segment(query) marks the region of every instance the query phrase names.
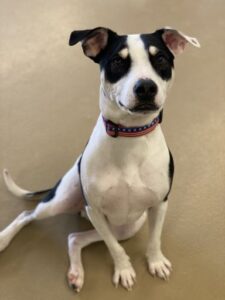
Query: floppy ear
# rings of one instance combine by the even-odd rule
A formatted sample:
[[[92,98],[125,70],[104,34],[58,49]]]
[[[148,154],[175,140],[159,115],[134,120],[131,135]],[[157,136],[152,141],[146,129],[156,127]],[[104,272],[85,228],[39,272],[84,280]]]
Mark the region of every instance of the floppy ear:
[[[184,50],[185,47],[187,43],[189,43],[194,46],[199,48],[200,46],[200,44],[196,38],[188,36],[181,32],[176,30],[169,27],[166,27],[162,29],[163,33],[162,34],[162,38],[166,45],[173,54],[178,55],[176,54],[181,54]]]
[[[82,46],[84,54],[98,63],[100,60],[102,52],[103,53],[107,46],[109,41],[109,36],[114,34],[115,35],[117,34],[106,28],[102,27],[99,27],[89,30],[73,31],[70,36],[69,43],[70,47],[80,42],[82,43]]]

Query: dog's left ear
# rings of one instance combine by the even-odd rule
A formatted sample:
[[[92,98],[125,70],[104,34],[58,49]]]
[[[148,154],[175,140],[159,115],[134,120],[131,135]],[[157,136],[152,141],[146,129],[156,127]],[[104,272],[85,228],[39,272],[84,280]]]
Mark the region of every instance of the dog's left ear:
[[[69,43],[70,47],[78,43],[79,42],[83,43],[82,44],[83,51],[85,55],[93,60],[97,63],[99,62],[109,42],[109,38],[113,36],[117,36],[117,34],[109,29],[102,27],[99,27],[89,30],[73,31],[70,36]]]
[[[188,36],[181,32],[177,30],[173,29],[169,27],[166,27],[162,29],[162,38],[164,42],[171,52],[176,55],[181,54],[184,50],[187,43],[189,43],[194,46],[199,48],[200,46],[200,44],[196,38]]]

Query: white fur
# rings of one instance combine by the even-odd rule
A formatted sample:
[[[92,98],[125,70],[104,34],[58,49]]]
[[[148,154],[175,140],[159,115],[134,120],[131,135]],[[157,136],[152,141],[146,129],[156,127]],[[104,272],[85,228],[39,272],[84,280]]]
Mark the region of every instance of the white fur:
[[[132,138],[123,138],[119,137],[115,139],[107,135],[102,119],[102,114],[114,122],[127,126],[141,126],[151,122],[160,111],[148,114],[132,113],[128,110],[135,104],[135,98],[133,92],[133,87],[136,81],[141,78],[150,78],[158,85],[158,91],[156,98],[156,102],[159,107],[163,106],[170,84],[162,80],[154,70],[150,63],[143,43],[139,35],[129,35],[128,40],[128,48],[132,61],[132,67],[129,73],[115,84],[110,84],[105,81],[103,70],[101,74],[100,101],[101,113],[83,155],[81,167],[81,178],[84,191],[88,204],[86,211],[96,230],[85,233],[76,233],[69,236],[69,255],[71,264],[68,275],[68,281],[78,292],[82,288],[84,280],[84,273],[81,258],[81,249],[90,243],[104,239],[113,259],[115,271],[113,277],[113,281],[116,286],[120,283],[127,289],[131,289],[135,281],[135,272],[128,256],[118,240],[129,238],[139,230],[143,223],[147,212],[150,218],[149,224],[150,234],[147,251],[147,256],[150,273],[166,279],[170,273],[171,263],[162,255],[160,241],[163,223],[167,207],[167,203],[163,201],[169,189],[168,167],[169,163],[169,152],[160,125],[148,135]],[[83,209],[82,195],[77,166],[78,159],[74,165],[63,178],[54,197],[50,202],[40,203],[34,211],[22,213],[7,227],[0,234],[0,251],[4,250],[20,229],[33,220],[68,212],[77,212]],[[5,172],[4,177],[9,190],[20,196],[28,191],[19,189]]]
[[[134,139],[128,138],[129,139],[114,140],[106,135],[104,126],[100,115],[95,129],[85,150],[82,161],[82,181],[84,190],[91,205],[93,201],[108,219],[115,225],[123,225],[127,223],[131,223],[141,215],[147,208],[155,205],[164,198],[169,189],[168,172],[169,153],[160,126],[157,127],[151,134]],[[120,210],[116,210],[119,206]]]
[[[135,273],[128,257],[123,248],[118,244],[117,239],[110,226],[126,226],[137,222],[151,207],[155,208],[153,221],[150,227],[153,237],[149,242],[147,253],[150,273],[154,272],[160,277],[165,278],[169,277],[171,263],[161,253],[160,240],[161,232],[167,205],[163,201],[169,189],[168,167],[169,163],[169,153],[160,125],[151,134],[135,138],[119,138],[113,139],[106,134],[104,125],[102,121],[102,115],[100,115],[83,155],[81,169],[81,177],[84,193],[89,205],[86,209],[88,215],[95,228],[108,247],[114,261],[115,269],[113,280],[117,285],[120,280],[124,288],[129,288],[134,284]],[[135,105],[135,97],[132,89],[139,78],[150,78],[158,85],[158,91],[156,98],[156,103],[160,108],[164,103],[171,83],[163,81],[154,70],[150,63],[142,40],[139,35],[130,35],[127,40],[129,54],[132,61],[132,67],[126,76],[114,84],[108,83],[104,77],[104,70],[101,74],[100,101],[100,107],[103,115],[114,122],[127,126],[140,126],[150,122],[159,112],[155,112],[147,115],[130,113],[129,109]],[[149,254],[155,255],[149,259]]]

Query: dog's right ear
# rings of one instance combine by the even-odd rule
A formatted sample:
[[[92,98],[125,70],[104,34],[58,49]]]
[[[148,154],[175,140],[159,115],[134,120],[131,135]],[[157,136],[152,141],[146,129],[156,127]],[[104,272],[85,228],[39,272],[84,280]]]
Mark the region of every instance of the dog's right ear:
[[[69,43],[70,47],[80,42],[82,43],[82,46],[84,54],[93,60],[98,64],[108,44],[109,40],[109,36],[115,35],[116,36],[117,34],[109,29],[102,27],[98,27],[90,30],[73,31],[70,36]]]

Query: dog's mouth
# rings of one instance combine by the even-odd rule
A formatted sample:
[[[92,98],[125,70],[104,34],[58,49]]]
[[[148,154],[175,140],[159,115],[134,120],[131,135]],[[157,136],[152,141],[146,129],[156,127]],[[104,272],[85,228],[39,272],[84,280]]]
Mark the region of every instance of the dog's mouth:
[[[134,107],[131,109],[130,110],[131,112],[144,113],[153,112],[159,109],[160,108],[156,105],[154,104],[150,104],[144,103],[146,104],[139,104]]]
[[[119,101],[119,105],[121,109],[126,111],[130,113],[137,113],[146,114],[148,113],[157,111],[160,108],[156,105],[154,104],[145,103],[143,104],[139,104],[132,108],[130,108],[126,107],[123,103]]]

